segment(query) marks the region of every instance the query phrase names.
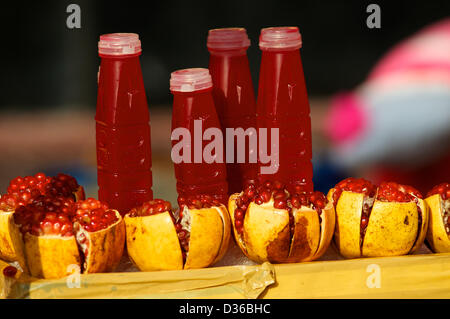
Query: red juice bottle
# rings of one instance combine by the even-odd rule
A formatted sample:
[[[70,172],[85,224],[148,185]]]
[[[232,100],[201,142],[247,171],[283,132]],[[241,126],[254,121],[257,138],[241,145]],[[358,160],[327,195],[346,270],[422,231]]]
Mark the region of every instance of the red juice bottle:
[[[313,178],[311,129],[310,110],[300,54],[299,50],[302,44],[301,36],[297,27],[274,27],[261,30],[259,46],[262,51],[262,56],[257,103],[257,128],[268,128],[268,145],[271,145],[269,128],[279,128],[279,167],[277,172],[271,175],[260,175],[260,179],[267,180],[281,180],[290,190],[313,191],[312,176]]]
[[[98,92],[96,118],[96,142],[97,152],[98,192],[99,200],[104,201],[112,208],[118,209],[122,215],[126,213],[131,209],[153,198],[152,186],[150,128],[149,121],[149,114],[139,57],[141,53],[141,43],[137,34],[123,33],[100,35],[99,48],[99,54],[101,58],[101,63],[98,76]]]
[[[217,130],[221,135],[220,124],[216,111],[212,95],[212,81],[208,69],[195,68],[175,71],[171,74],[170,89],[173,95],[172,134],[172,158],[174,164],[178,195],[185,198],[194,195],[204,194],[210,195],[226,205],[228,198],[228,188],[226,174],[226,167],[222,157],[217,153],[213,153],[218,157],[214,160],[205,158],[203,150],[207,144],[211,143],[213,139],[209,140],[203,139],[205,131]],[[184,147],[182,151],[175,151],[176,145]],[[176,154],[181,154],[184,158],[176,158]]]
[[[245,130],[256,127],[256,103],[247,54],[247,50],[250,44],[245,28],[223,28],[209,30],[207,46],[210,53],[209,68],[212,77],[213,85],[212,94],[224,136],[225,145],[227,145],[226,128],[241,128]],[[244,163],[238,163],[237,153],[238,149],[238,139],[234,139],[234,161],[226,163],[229,194],[240,192],[248,182],[255,181],[257,173],[257,148],[250,149],[249,144],[251,137],[249,136],[245,142],[245,153]],[[256,139],[256,130],[248,132]],[[252,164],[250,150],[254,155],[255,160]],[[226,149],[224,145],[224,153],[226,159]]]

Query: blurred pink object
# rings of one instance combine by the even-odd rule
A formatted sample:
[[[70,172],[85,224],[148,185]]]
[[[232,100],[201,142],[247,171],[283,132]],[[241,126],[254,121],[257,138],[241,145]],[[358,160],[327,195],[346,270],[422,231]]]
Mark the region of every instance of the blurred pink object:
[[[366,115],[363,108],[361,106],[362,103],[357,95],[350,92],[343,93],[340,93],[333,97],[331,103],[332,106],[329,111],[327,118],[326,117],[325,129],[330,139],[335,143],[341,143],[353,138],[363,131],[367,124],[366,119]]]
[[[411,183],[424,190],[434,183],[450,180],[450,166],[448,162],[450,152],[450,17],[423,29],[392,48],[374,67],[365,81],[352,91],[340,93],[333,97],[323,128],[331,142],[330,158],[336,165],[344,168],[365,167],[377,168],[378,177]]]
[[[404,77],[412,75],[413,72],[419,75],[425,71],[429,72],[434,71],[441,73],[448,81],[450,78],[450,18],[448,18],[425,28],[409,39],[396,46],[389,52],[384,57],[375,67],[370,74],[368,78],[369,81],[387,81],[389,76],[396,74],[403,73]]]
[[[393,101],[402,92],[409,90],[414,91],[417,86],[430,92],[437,87],[445,87],[450,93],[450,17],[423,29],[394,47],[375,65],[365,82],[351,92],[340,92],[332,98],[330,107],[323,126],[325,133],[337,147],[350,144],[356,145],[358,139],[363,139],[365,135],[370,135],[370,130],[380,128],[370,124],[376,121],[375,116],[381,106],[376,104],[383,98]],[[391,108],[392,116],[396,116],[396,110]]]

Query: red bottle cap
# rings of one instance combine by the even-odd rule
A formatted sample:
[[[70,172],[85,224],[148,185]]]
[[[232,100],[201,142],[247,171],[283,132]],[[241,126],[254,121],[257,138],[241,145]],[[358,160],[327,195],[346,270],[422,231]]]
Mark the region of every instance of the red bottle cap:
[[[104,55],[111,55],[118,56],[125,55],[136,54],[141,52],[141,43],[138,34],[132,33],[112,33],[110,34],[105,34],[100,36],[100,40],[98,43],[99,54]]]
[[[171,73],[170,84],[170,90],[178,92],[191,92],[206,89],[212,87],[212,79],[208,69],[202,68],[192,68],[188,69],[182,69]]]
[[[301,48],[302,44],[302,39],[298,27],[273,27],[269,28],[262,28],[259,41],[259,45],[262,50],[281,50],[287,49],[292,50]]]
[[[213,29],[209,30],[207,41],[207,45],[208,49],[217,50],[227,50],[248,48],[250,46],[250,42],[245,28],[222,28],[218,29]]]

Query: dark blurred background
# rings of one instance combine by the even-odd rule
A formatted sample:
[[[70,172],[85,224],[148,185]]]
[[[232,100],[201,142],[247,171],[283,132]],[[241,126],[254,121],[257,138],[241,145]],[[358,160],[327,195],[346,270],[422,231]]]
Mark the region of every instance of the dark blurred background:
[[[253,79],[257,84],[260,56],[260,51],[257,44],[261,27],[291,25],[299,26],[303,39],[302,55],[309,94],[314,95],[329,95],[341,89],[351,89],[365,78],[373,64],[394,44],[424,26],[450,14],[450,1],[257,1],[253,0],[239,1],[113,1],[57,1],[9,2],[2,5],[2,42],[4,59],[0,108],[58,108],[81,104],[88,109],[94,109],[96,98],[96,75],[98,68],[97,42],[100,34],[116,32],[138,32],[142,40],[143,54],[141,59],[149,102],[152,106],[171,103],[171,97],[168,91],[168,80],[173,70],[189,67],[207,67],[209,54],[206,49],[206,37],[210,28],[241,26],[247,29],[252,45],[248,51]],[[380,4],[382,15],[382,29],[369,29],[366,25],[366,6],[372,2]],[[71,2],[81,6],[81,29],[67,29],[66,24],[66,8]]]
[[[264,27],[294,25],[299,27],[303,38],[302,56],[312,112],[315,156],[328,144],[319,131],[319,122],[326,110],[329,96],[339,91],[353,89],[364,80],[375,63],[396,43],[428,24],[450,15],[450,1],[258,1],[253,0],[235,1],[116,1],[58,1],[8,2],[2,4],[2,67],[0,105],[0,149],[4,151],[0,157],[0,191],[4,191],[10,179],[17,175],[33,174],[40,170],[51,174],[61,170],[74,174],[88,186],[88,193],[95,196],[95,143],[94,116],[96,101],[98,64],[97,43],[100,34],[116,32],[139,32],[143,50],[141,61],[151,115],[155,195],[174,199],[174,183],[169,151],[171,98],[168,85],[171,72],[177,69],[191,67],[207,67],[209,55],[206,46],[207,31],[212,28],[240,26],[247,29],[252,45],[248,51],[255,90],[257,86],[260,57],[260,51],[257,45],[260,29]],[[366,6],[373,2],[381,6],[381,29],[369,29],[366,25]],[[81,6],[81,29],[68,29],[66,8],[71,2]],[[343,173],[325,166],[316,176],[326,176],[328,183],[319,186],[324,190],[333,181],[343,177]]]

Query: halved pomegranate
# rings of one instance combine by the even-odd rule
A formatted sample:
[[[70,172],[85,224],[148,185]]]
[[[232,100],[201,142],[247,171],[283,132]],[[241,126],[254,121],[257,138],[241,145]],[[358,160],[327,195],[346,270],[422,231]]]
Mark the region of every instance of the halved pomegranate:
[[[19,229],[23,236],[23,243],[25,260],[29,271],[32,276],[42,278],[59,278],[70,274],[70,265],[78,265],[81,271],[85,273],[112,271],[117,265],[121,258],[124,246],[125,232],[122,218],[117,211],[108,209],[107,205],[92,198],[82,201],[74,202],[73,198],[40,196],[30,204],[18,208],[14,215],[15,226]]]
[[[109,209],[108,205],[92,198],[88,198],[87,200],[75,202],[77,210],[73,219],[74,223],[73,226],[78,244],[81,252],[81,256],[84,261],[82,268],[85,273],[110,272],[114,270],[118,265],[122,256],[125,243],[125,227],[123,219],[118,211],[113,209]]]
[[[429,216],[430,220],[426,239],[429,246],[435,253],[445,253],[450,252],[450,183],[442,183],[435,186],[429,191],[425,200],[430,208],[430,212]]]
[[[5,211],[13,211],[16,207],[25,205],[32,202],[38,196],[43,195],[53,197],[57,196],[70,197],[76,200],[83,200],[85,195],[83,187],[79,185],[75,178],[69,175],[60,173],[53,177],[49,177],[42,173],[38,173],[33,176],[27,176],[23,177],[19,176],[11,180],[6,193],[0,200],[0,210]]]
[[[378,187],[369,181],[362,178],[346,178],[329,191],[328,196],[335,206],[337,219],[334,239],[339,252],[347,258],[389,256],[402,255],[415,252],[423,243],[428,225],[428,209],[419,192],[411,186],[403,185],[392,182],[381,183]]]
[[[208,267],[222,258],[227,249],[230,236],[230,220],[225,207],[208,195],[197,195],[186,199],[180,197],[178,200],[180,209],[174,212],[170,203],[161,199],[156,199],[145,203],[139,207],[133,208],[124,218],[126,227],[127,247],[130,258],[142,271],[187,269]]]
[[[83,187],[78,185],[76,179],[71,176],[64,174],[59,174],[54,177],[49,177],[42,173],[38,173],[33,176],[17,177],[11,180],[6,192],[0,199],[0,241],[3,245],[0,245],[0,258],[7,261],[18,261],[21,267],[25,272],[27,269],[23,255],[22,239],[20,241],[20,232],[14,227],[13,216],[14,212],[20,207],[30,204],[40,196],[54,197],[59,196],[70,198],[74,200],[84,199],[84,191]]]
[[[295,189],[291,195],[282,183],[278,182],[267,181],[259,184],[250,184],[239,194],[231,195],[229,201],[229,211],[233,226],[235,240],[243,252],[251,259],[257,262],[267,261],[276,263],[287,262],[297,262],[314,260],[323,255],[330,243],[333,233],[335,220],[334,208],[321,192],[305,192],[301,189]]]
[[[75,178],[71,176],[66,174],[59,173],[50,179],[50,182],[45,185],[44,195],[49,196],[56,196],[71,197],[73,196],[75,201],[80,200],[84,200],[85,196],[83,187],[78,185],[78,183]]]

